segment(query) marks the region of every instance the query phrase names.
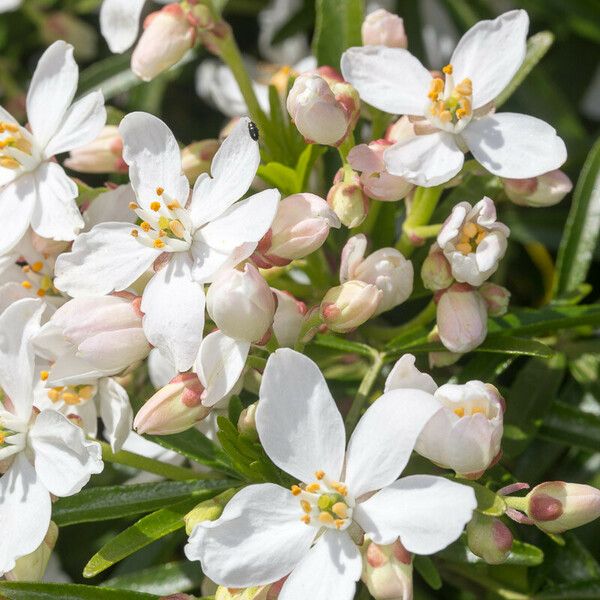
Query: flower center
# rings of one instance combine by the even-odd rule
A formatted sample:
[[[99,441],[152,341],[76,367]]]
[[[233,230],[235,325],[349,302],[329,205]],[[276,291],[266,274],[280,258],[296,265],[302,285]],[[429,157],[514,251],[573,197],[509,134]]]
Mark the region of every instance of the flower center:
[[[18,125],[8,122],[0,121],[0,167],[11,169],[15,170],[25,166],[26,159],[32,155],[32,145],[29,139],[24,135],[22,130]]]
[[[96,387],[92,385],[71,385],[67,386],[57,386],[48,390],[47,395],[50,400],[54,403],[62,402],[67,405],[74,406],[83,404],[94,397],[96,391]],[[48,378],[49,374],[47,370],[40,373],[40,378],[44,381]]]
[[[349,498],[346,486],[342,483],[328,479],[323,471],[316,471],[315,476],[317,481],[304,486],[294,485],[291,489],[292,494],[298,498],[303,513],[301,519],[305,524],[320,527],[326,527],[332,529],[343,530],[349,527],[352,521],[352,511],[353,501]]]
[[[182,207],[180,203],[166,194],[162,188],[156,188],[157,200],[150,202],[150,210],[143,209],[137,203],[131,203],[130,207],[142,221],[131,231],[131,235],[144,245],[169,252],[187,251],[191,244],[191,221],[188,210]]]
[[[467,77],[455,86],[453,76],[453,68],[451,64],[444,66],[445,82],[440,78],[433,78],[428,95],[429,100],[428,115],[431,121],[439,128],[452,131],[462,129],[470,119],[472,115],[472,82]]]
[[[35,291],[37,296],[42,297],[47,295],[56,296],[61,296],[60,292],[54,287],[53,278],[50,272],[44,272],[44,262],[37,261],[31,264],[26,264],[21,267],[25,277],[21,283],[22,287],[29,290]]]
[[[472,222],[467,222],[462,227],[459,233],[458,242],[455,247],[457,251],[458,251],[465,255],[475,252],[480,243],[486,237],[487,232],[484,228],[477,224]]]

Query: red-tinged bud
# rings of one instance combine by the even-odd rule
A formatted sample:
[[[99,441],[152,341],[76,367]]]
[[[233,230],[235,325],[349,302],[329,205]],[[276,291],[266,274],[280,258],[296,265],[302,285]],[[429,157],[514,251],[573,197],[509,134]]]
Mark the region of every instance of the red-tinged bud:
[[[362,580],[366,585],[372,597],[376,600],[412,600],[413,596],[412,587],[413,570],[412,557],[398,540],[390,545],[379,545],[367,540],[360,550],[363,555],[363,567]]]
[[[510,530],[500,519],[484,515],[474,511],[473,518],[467,526],[467,544],[470,550],[489,564],[496,565],[504,563],[511,551],[513,540],[513,536]]]
[[[220,142],[215,139],[208,139],[196,142],[186,146],[181,152],[182,170],[192,185],[201,174],[210,172],[211,163],[213,158],[220,146]]]
[[[128,168],[122,157],[123,146],[123,142],[119,132],[118,127],[110,125],[105,126],[97,139],[84,146],[78,148],[71,151],[69,158],[65,160],[64,165],[71,169],[83,173],[120,173],[127,172]]]
[[[333,185],[329,191],[327,197],[328,204],[339,218],[342,224],[349,228],[354,228],[361,224],[367,216],[369,209],[369,199],[363,191],[358,176],[355,176],[354,181],[350,182],[341,181]]]
[[[534,207],[544,207],[554,205],[558,203],[571,191],[573,186],[571,181],[565,173],[559,170],[555,170],[533,178],[525,179],[502,179],[505,192],[509,199],[514,203],[518,205]]]
[[[378,9],[366,16],[362,26],[362,37],[363,45],[369,45],[384,46],[392,48],[407,48],[408,42],[402,18],[383,9]]]
[[[501,316],[506,314],[510,300],[511,295],[510,291],[502,286],[487,282],[486,282],[478,290],[485,302],[489,316]]]
[[[450,264],[445,257],[442,251],[435,244],[423,263],[421,270],[421,276],[425,287],[433,292],[445,289],[451,286],[454,281]]]
[[[320,310],[321,318],[328,328],[334,331],[343,333],[351,331],[365,322],[375,314],[383,296],[383,292],[374,285],[355,280],[350,280],[339,286],[330,289],[325,295],[321,303]]]

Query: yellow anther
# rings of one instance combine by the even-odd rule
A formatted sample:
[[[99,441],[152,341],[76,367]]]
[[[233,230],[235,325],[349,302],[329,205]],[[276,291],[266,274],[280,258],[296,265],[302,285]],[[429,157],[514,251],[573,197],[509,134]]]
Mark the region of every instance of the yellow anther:
[[[159,249],[163,248],[165,245],[165,243],[160,239],[155,239],[153,243],[153,247]]]
[[[468,113],[462,108],[460,108],[456,110],[456,116],[459,120],[465,117],[466,116],[468,116]]]
[[[31,269],[36,273],[40,272],[43,268],[43,263],[40,261],[38,261],[31,264]]]
[[[71,392],[63,392],[62,394],[62,398],[66,404],[71,405],[75,405],[79,404],[80,399],[78,394]]]
[[[311,520],[310,516],[306,514],[302,516],[300,520],[306,524],[310,524]]]
[[[456,84],[454,91],[458,94],[462,96],[472,96],[472,81],[467,78],[461,81],[457,86]]]
[[[158,196],[162,196],[164,192],[164,188],[160,187],[157,187],[156,189],[156,193]]]
[[[0,445],[3,445],[5,441],[5,436],[4,432],[0,432]]]
[[[165,229],[169,228],[169,224],[170,222],[168,218],[164,216],[160,216],[158,221],[158,225],[160,229]]]
[[[47,395],[49,399],[53,402],[57,402],[60,398],[60,391],[55,388],[48,390]]]
[[[478,234],[475,241],[476,241],[476,244],[478,244],[486,237],[487,233],[487,232],[483,230],[478,233]]]
[[[315,482],[308,485],[307,484],[306,490],[307,492],[314,493],[320,490],[320,484],[319,484]]]
[[[43,289],[38,289],[36,293],[37,296],[40,297],[44,297],[47,293],[47,291]]]
[[[30,281],[24,280],[21,284],[23,288],[27,289],[31,289],[32,287],[32,285]]]
[[[448,123],[452,121],[452,114],[451,112],[447,110],[443,110],[439,115],[439,119],[444,123]]]
[[[15,159],[11,157],[2,156],[1,158],[0,156],[0,166],[4,168],[11,169],[16,169],[20,167],[20,163]]]
[[[180,208],[181,208],[181,206],[177,200],[173,200],[175,201],[170,202],[167,206],[169,210],[174,210]]]
[[[132,229],[130,233],[134,238],[137,238],[139,234],[138,230],[136,229]]]
[[[169,224],[170,229],[174,235],[180,238],[183,238],[185,234],[185,229],[182,223],[178,220],[172,220]]]
[[[319,470],[315,472],[315,475],[316,479],[321,480],[324,478],[325,474],[325,473],[323,470]]]
[[[476,236],[478,232],[478,229],[476,224],[472,222],[468,222],[463,226],[462,231],[468,238],[472,238]]]
[[[27,273],[31,271],[31,267],[29,265],[26,265],[22,266],[22,271],[25,273]]]
[[[301,494],[302,490],[298,485],[293,485],[291,488],[291,493],[295,496],[297,496]]]
[[[43,277],[42,278],[39,285],[40,289],[47,291],[52,287],[52,279],[48,276],[47,275]]]
[[[471,244],[467,243],[460,243],[456,245],[456,250],[460,252],[465,255],[470,254],[473,250]]]
[[[78,394],[79,392],[79,397],[84,400],[88,400],[91,399],[94,393],[94,387],[90,385],[88,385],[80,388]]]
[[[342,519],[336,519],[335,521],[335,525],[337,529],[340,529],[345,523],[346,522]]]
[[[340,495],[345,496],[347,495],[347,487],[344,485],[340,483],[336,483],[332,484],[333,489],[337,491]]]
[[[130,202],[129,205],[128,204],[130,210],[136,210],[140,207],[139,206],[138,204],[134,202]]]
[[[333,505],[332,510],[336,515],[342,519],[343,519],[347,518],[348,514],[348,508],[346,504],[342,502],[338,502]]]
[[[451,75],[453,72],[453,66],[450,64],[448,64],[442,68],[443,73],[447,75]]]
[[[157,201],[154,201],[150,203],[150,206],[151,210],[156,212],[160,210],[161,204],[161,203]]]
[[[461,418],[464,416],[465,412],[464,408],[462,407],[456,407],[453,412],[459,417]]]
[[[321,512],[318,518],[321,523],[327,525],[333,525],[335,520],[334,519],[334,518],[330,513],[326,512]]]
[[[301,500],[300,502],[302,509],[305,513],[310,513],[312,509],[311,510],[311,506],[309,502],[305,500]]]
[[[45,370],[42,370],[40,373],[40,378],[42,381],[46,381],[47,380],[49,376],[49,372]]]
[[[484,414],[485,412],[486,411],[482,408],[480,407],[476,407],[471,410],[471,414]]]
[[[151,225],[145,221],[143,221],[140,225],[141,229],[146,232],[150,231],[151,229]]]

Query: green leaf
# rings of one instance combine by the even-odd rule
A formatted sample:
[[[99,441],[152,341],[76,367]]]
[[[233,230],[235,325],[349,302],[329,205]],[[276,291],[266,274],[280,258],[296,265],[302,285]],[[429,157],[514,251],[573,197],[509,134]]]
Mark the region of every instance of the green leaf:
[[[503,498],[491,490],[480,484],[472,480],[460,479],[459,483],[469,486],[474,490],[477,501],[477,511],[488,516],[503,516],[506,507],[506,504]]]
[[[132,591],[127,591],[118,589],[100,588],[93,586],[69,584],[9,582],[0,581],[0,595],[3,600],[147,600],[158,599],[158,596]]]
[[[430,587],[435,590],[441,589],[442,585],[442,579],[433,561],[428,556],[418,555],[414,555],[414,566],[416,570]]]
[[[600,596],[600,579],[564,584],[552,587],[551,589],[535,594],[531,600],[597,600]]]
[[[278,162],[270,162],[266,165],[260,165],[257,171],[257,175],[263,179],[268,183],[278,188],[285,196],[293,194],[297,192],[297,179],[295,170]]]
[[[557,442],[595,452],[600,452],[600,417],[594,414],[585,412],[576,407],[560,402],[555,402],[544,420],[539,432],[540,436],[553,442]]]
[[[494,104],[498,107],[505,103],[509,98],[521,84],[533,69],[546,54],[554,42],[555,38],[554,34],[549,31],[542,31],[530,37],[527,41],[527,49],[525,58],[521,66],[513,78],[496,99]]]
[[[315,31],[313,39],[313,53],[317,58],[319,66],[326,65],[339,69],[341,55],[348,48],[352,46],[358,46],[362,45],[360,30],[364,14],[364,0],[316,0],[316,10]]]
[[[102,572],[111,566],[151,543],[185,526],[183,518],[198,502],[198,498],[190,498],[157,511],[141,519],[109,541],[89,561],[85,567],[83,573],[84,577],[92,577]]]
[[[366,344],[358,342],[351,341],[341,337],[330,334],[319,334],[314,338],[313,343],[319,346],[338,350],[345,353],[354,353],[371,358],[373,357],[376,351]]]
[[[70,525],[78,523],[108,520],[136,515],[157,510],[167,504],[191,497],[195,498],[197,502],[211,497],[218,493],[235,485],[235,481],[219,480],[192,480],[190,481],[165,481],[153,483],[88,488],[73,496],[59,499],[53,506],[52,519],[60,526]]]
[[[581,172],[573,196],[573,200],[558,253],[556,275],[554,285],[554,294],[560,296],[573,291],[581,284],[585,282],[597,243],[600,232],[600,139],[592,147]]]

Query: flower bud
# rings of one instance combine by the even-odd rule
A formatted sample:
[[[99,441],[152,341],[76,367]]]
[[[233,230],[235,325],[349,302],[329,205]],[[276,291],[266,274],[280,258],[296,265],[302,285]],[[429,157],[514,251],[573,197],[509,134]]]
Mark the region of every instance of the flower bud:
[[[57,310],[36,336],[34,343],[40,355],[55,361],[51,371],[64,372],[68,362],[74,363],[67,371],[74,377],[75,363],[80,368],[82,375],[89,375],[92,371],[98,375],[114,375],[120,373],[134,363],[145,358],[151,349],[142,329],[142,314],[139,308],[142,299],[131,294],[121,294],[97,297],[81,297],[70,300]],[[54,381],[51,374],[50,381]]]
[[[184,517],[186,532],[188,536],[192,533],[195,527],[200,523],[207,521],[215,521],[220,517],[226,505],[238,490],[232,488],[210,499],[201,502],[188,513]]]
[[[256,427],[256,417],[257,401],[243,410],[240,414],[237,425],[238,426],[238,430],[242,435],[255,441],[259,440]]]
[[[528,502],[527,514],[539,528],[548,533],[560,533],[586,524],[600,517],[600,489],[587,485],[554,481],[540,484],[533,488],[526,497]]]
[[[17,559],[13,569],[5,574],[6,579],[10,581],[21,581],[36,582],[41,581],[44,575],[52,552],[58,538],[59,531],[57,525],[52,521],[50,521],[48,530],[44,539],[38,548],[29,554]]]
[[[90,61],[96,56],[97,50],[98,35],[94,27],[82,20],[67,12],[60,11],[47,14],[43,19],[43,26],[39,27],[39,31],[45,44],[50,45],[56,41],[63,40],[74,47],[74,55],[77,61]]]
[[[293,260],[303,258],[320,248],[328,236],[331,227],[340,227],[340,222],[335,212],[330,209],[326,201],[316,195],[308,193],[299,193],[285,198],[280,202],[277,213],[271,227],[265,236],[260,241],[253,259],[261,268],[268,268],[275,266],[284,266]]]
[[[429,254],[422,264],[421,275],[424,286],[431,291],[437,291],[445,289],[451,286],[454,281],[450,265],[444,255],[435,244]]]
[[[195,373],[183,373],[173,378],[170,383],[158,390],[142,407],[136,416],[133,424],[134,428],[139,434],[166,435],[174,434],[187,430],[206,417],[211,409],[201,404],[201,396],[204,388]]]
[[[438,387],[434,380],[429,374],[420,372],[415,365],[416,360],[414,355],[410,354],[403,354],[394,365],[387,378],[385,384],[384,392],[399,389],[417,389],[422,390],[430,394],[434,394]]]
[[[503,428],[504,401],[494,386],[477,381],[470,381],[463,385],[447,384],[440,387],[434,392],[434,397],[440,404],[441,409],[428,422],[419,436],[415,449],[420,454],[443,468],[453,469],[459,475],[473,479],[477,478],[499,458]]]
[[[413,596],[412,586],[413,574],[412,557],[398,540],[390,545],[378,545],[373,542],[367,541],[361,549],[363,556],[363,565],[362,580],[366,585],[372,597],[376,600],[412,600]]]
[[[393,248],[383,248],[376,251],[365,258],[364,256],[367,244],[367,239],[362,233],[349,239],[342,252],[340,272],[340,281],[357,280],[374,285],[383,292],[381,301],[375,315],[385,312],[404,302],[412,294],[414,276],[412,263],[408,260],[397,250]]]
[[[439,337],[443,345],[453,353],[466,353],[479,346],[484,341],[487,334],[487,311],[485,303],[480,294],[469,286],[464,284],[454,284],[442,293],[437,302],[437,324]]]
[[[161,10],[151,13],[144,21],[144,31],[133,52],[131,62],[131,69],[138,77],[145,81],[149,81],[178,62],[194,44],[196,29],[180,4],[175,3],[164,6]]]
[[[357,92],[350,84],[334,82],[330,85],[321,75],[314,73],[306,73],[298,76],[287,98],[287,110],[299,131],[304,137],[307,143],[314,143],[335,146],[339,146],[353,129],[358,119],[360,111],[360,100]]]
[[[430,352],[428,355],[429,368],[440,368],[449,366],[456,363],[462,356],[462,354],[445,351],[439,351],[435,352]],[[437,324],[428,335],[426,340],[429,342],[441,342],[439,335],[437,326]]]
[[[207,311],[219,329],[226,335],[237,340],[244,340],[250,342],[260,342],[269,331],[273,323],[276,306],[273,294],[269,286],[254,265],[247,263],[242,270],[232,269],[224,272],[213,281],[209,288],[206,298]]]
[[[284,582],[284,579],[272,584],[242,589],[228,588],[219,585],[215,595],[215,600],[277,600]]]
[[[511,295],[508,289],[507,289],[502,286],[487,282],[480,287],[478,291],[482,297],[486,305],[489,316],[501,316],[506,314],[510,300]]]
[[[127,172],[128,168],[122,157],[123,143],[122,139],[119,133],[118,127],[111,125],[106,125],[102,130],[98,138],[84,146],[75,149],[70,152],[70,156],[64,161],[64,165],[73,170],[83,173],[114,173]]]
[[[339,218],[342,224],[349,228],[354,228],[361,224],[367,216],[369,209],[369,200],[363,191],[356,175],[352,183],[344,181],[336,182],[330,189],[327,196],[327,202],[332,209]]]
[[[201,174],[209,172],[212,160],[220,145],[219,141],[215,139],[208,139],[193,143],[187,146],[181,150],[182,170],[192,185]]]
[[[555,170],[533,178],[523,179],[502,179],[505,192],[509,199],[514,203],[521,206],[540,207],[552,206],[558,203],[571,191],[573,186],[571,181],[565,173],[559,170]]]
[[[383,292],[374,285],[355,280],[351,280],[329,290],[325,295],[320,306],[320,314],[323,321],[331,331],[343,333],[351,331],[365,322],[375,314],[383,297]]]
[[[466,527],[468,548],[477,556],[481,558],[487,563],[491,565],[497,565],[505,562],[512,548],[513,536],[510,530],[500,519],[484,515],[475,511],[471,520]]]
[[[363,45],[385,46],[392,48],[407,48],[408,42],[402,18],[383,9],[378,9],[367,15],[362,25],[362,37]]]
[[[273,331],[280,346],[293,347],[298,339],[307,310],[306,304],[296,299],[293,295],[286,291],[279,290],[272,288],[272,292],[274,293],[277,300],[277,306],[273,323]]]

